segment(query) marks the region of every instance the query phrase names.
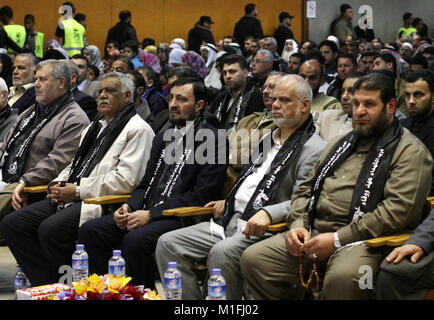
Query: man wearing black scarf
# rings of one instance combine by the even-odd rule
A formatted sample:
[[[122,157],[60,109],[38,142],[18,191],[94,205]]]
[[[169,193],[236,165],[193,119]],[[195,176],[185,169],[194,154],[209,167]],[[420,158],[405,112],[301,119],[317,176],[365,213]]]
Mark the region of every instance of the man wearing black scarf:
[[[49,186],[48,199],[34,203],[7,216],[0,227],[15,258],[23,269],[32,284],[37,285],[58,282],[58,268],[63,265],[70,265],[79,226],[87,221],[102,216],[102,206],[82,203],[83,199],[116,194],[130,194],[138,184],[145,171],[154,134],[149,125],[136,114],[132,99],[134,92],[134,84],[127,76],[117,73],[106,74],[100,84],[100,93],[98,97],[98,108],[99,116],[83,131],[80,146],[72,161]]]
[[[89,267],[91,273],[103,274],[107,272],[107,263],[112,254],[113,249],[121,247],[126,263],[126,273],[132,277],[132,282],[137,285],[141,284],[153,289],[155,285],[154,251],[159,236],[166,232],[182,227],[179,218],[162,216],[162,210],[188,206],[202,206],[211,201],[214,196],[220,194],[224,183],[227,161],[219,161],[217,146],[218,138],[225,142],[225,135],[217,135],[217,121],[211,114],[203,110],[208,98],[206,89],[202,81],[195,78],[182,78],[174,82],[169,98],[169,114],[170,128],[157,134],[153,142],[150,156],[144,177],[132,194],[130,199],[113,214],[89,221],[79,229],[78,241],[84,244],[89,256]],[[215,153],[207,154],[205,163],[200,164],[196,153],[208,144]],[[212,135],[213,141],[198,139],[202,129]]]
[[[48,184],[68,165],[78,148],[81,132],[89,123],[87,116],[75,102],[70,91],[71,81],[69,69],[64,62],[55,60],[46,60],[38,64],[36,68],[35,85],[36,99],[37,103],[26,110],[20,115],[0,146],[0,169],[1,173],[0,182],[0,220],[7,214],[14,210],[18,210],[27,204],[27,194],[22,191],[25,186],[31,186]]]
[[[156,258],[161,277],[169,261],[177,261],[183,277],[183,299],[194,300],[203,298],[193,268],[195,262],[207,260],[208,268],[221,268],[226,281],[226,293],[228,299],[242,299],[243,281],[239,267],[239,260],[244,249],[250,245],[272,235],[265,231],[270,224],[284,221],[286,212],[290,206],[290,196],[306,177],[325,146],[324,141],[316,134],[310,110],[312,91],[307,81],[296,75],[286,75],[276,81],[275,89],[270,91],[270,97],[274,101],[272,105],[273,119],[278,127],[265,136],[254,154],[250,163],[244,167],[226,199],[210,202],[206,206],[213,207],[215,221],[205,222],[186,228],[167,233],[159,239],[156,252]],[[220,229],[220,233],[212,231],[213,227]]]
[[[249,247],[241,257],[241,270],[254,297],[258,299],[295,299],[299,290],[295,285],[300,283],[300,267],[305,277],[309,275],[314,263],[320,273],[325,272],[322,292],[325,299],[371,299],[380,264],[387,253],[388,248],[369,248],[363,243],[366,239],[400,233],[405,230],[413,230],[421,221],[422,208],[430,189],[432,166],[432,158],[425,146],[394,118],[396,107],[394,85],[390,78],[384,75],[373,73],[360,78],[354,85],[353,108],[353,131],[330,140],[308,177],[300,186],[293,196],[287,220],[289,231],[275,236]]]

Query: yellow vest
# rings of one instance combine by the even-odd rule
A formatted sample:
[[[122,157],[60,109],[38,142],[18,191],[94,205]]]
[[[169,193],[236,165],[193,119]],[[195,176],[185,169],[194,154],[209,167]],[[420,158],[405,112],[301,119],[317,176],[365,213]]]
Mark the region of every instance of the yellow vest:
[[[34,52],[37,57],[42,58],[43,58],[44,52],[44,34],[39,32],[38,31],[35,40],[35,47]]]
[[[64,41],[63,48],[67,51],[69,58],[76,54],[80,54],[82,49],[84,48],[84,42],[85,28],[79,23],[73,19],[66,19],[61,22],[64,27]]]
[[[18,25],[5,25],[4,28],[9,38],[22,48],[24,47],[26,39],[26,31],[24,26]],[[11,49],[7,50],[11,53],[15,52]]]

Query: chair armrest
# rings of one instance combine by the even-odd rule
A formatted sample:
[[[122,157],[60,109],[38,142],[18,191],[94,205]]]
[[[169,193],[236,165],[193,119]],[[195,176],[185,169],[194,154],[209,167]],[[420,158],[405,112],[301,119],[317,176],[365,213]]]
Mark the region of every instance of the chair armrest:
[[[378,247],[387,245],[388,246],[399,246],[409,239],[412,234],[410,233],[405,233],[405,234],[389,236],[373,238],[366,241],[366,245],[370,247]]]
[[[286,222],[282,222],[280,223],[272,224],[268,226],[267,231],[274,232],[279,232],[283,231],[287,229],[287,225]]]
[[[47,185],[39,185],[41,186],[37,186],[25,187],[24,186],[23,191],[27,193],[42,193],[47,192]]]
[[[129,199],[132,195],[110,195],[108,196],[104,196],[92,198],[90,198],[83,200],[83,203],[88,204],[95,204],[100,205],[111,204],[122,203]]]
[[[162,212],[163,216],[187,217],[201,215],[212,214],[214,208],[210,207],[178,207],[180,208],[167,209]]]

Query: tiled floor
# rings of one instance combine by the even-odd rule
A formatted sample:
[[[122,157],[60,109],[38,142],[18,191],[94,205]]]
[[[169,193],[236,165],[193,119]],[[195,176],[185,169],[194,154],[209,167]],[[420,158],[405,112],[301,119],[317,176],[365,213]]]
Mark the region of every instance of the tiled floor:
[[[15,297],[13,286],[13,282],[16,271],[17,265],[16,261],[7,246],[2,246],[0,249],[0,300],[13,300]],[[160,281],[157,281],[156,284],[157,290],[162,299],[165,299],[164,291]]]

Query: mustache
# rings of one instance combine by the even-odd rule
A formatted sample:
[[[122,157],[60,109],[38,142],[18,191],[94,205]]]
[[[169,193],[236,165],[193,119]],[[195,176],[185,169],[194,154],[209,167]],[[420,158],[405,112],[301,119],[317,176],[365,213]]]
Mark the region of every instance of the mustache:
[[[107,99],[102,99],[98,101],[98,106],[99,106],[104,103],[105,104],[110,104],[110,101]]]

